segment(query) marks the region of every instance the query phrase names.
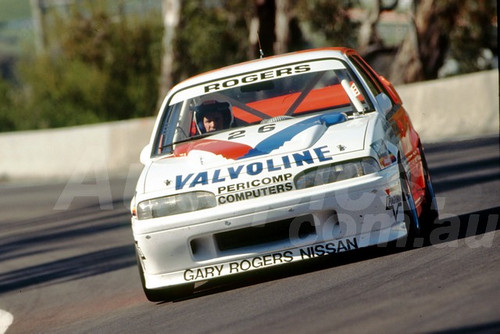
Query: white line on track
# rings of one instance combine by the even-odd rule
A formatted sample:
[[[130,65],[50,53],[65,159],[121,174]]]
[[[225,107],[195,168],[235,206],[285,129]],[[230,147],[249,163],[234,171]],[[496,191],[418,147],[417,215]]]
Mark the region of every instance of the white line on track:
[[[14,318],[13,315],[6,311],[0,309],[0,334],[4,334],[12,323]]]

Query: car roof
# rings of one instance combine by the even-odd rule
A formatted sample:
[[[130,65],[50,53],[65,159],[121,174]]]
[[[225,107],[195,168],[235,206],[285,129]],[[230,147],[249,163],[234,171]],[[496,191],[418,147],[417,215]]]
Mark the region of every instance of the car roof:
[[[236,75],[252,71],[256,71],[268,68],[296,62],[303,62],[309,60],[334,57],[345,59],[345,55],[348,53],[355,53],[355,51],[351,49],[343,47],[329,47],[327,48],[322,48],[306,50],[289,53],[261,58],[223,67],[193,76],[172,87],[168,95],[170,95],[177,91],[187,87],[193,86],[201,83],[226,77],[230,77]]]

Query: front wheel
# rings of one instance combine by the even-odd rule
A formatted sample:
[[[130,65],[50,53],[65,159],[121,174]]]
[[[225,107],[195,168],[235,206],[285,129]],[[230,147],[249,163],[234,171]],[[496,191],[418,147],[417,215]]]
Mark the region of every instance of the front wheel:
[[[439,215],[438,210],[435,194],[430,175],[427,162],[425,156],[423,149],[421,145],[419,145],[419,150],[422,162],[422,166],[424,174],[425,184],[426,187],[425,192],[425,200],[423,205],[423,209],[420,217],[420,221],[425,225],[427,232],[430,232],[431,228],[435,224],[437,220]]]
[[[402,165],[400,163],[399,167],[400,179],[402,191],[404,214],[405,223],[407,231],[407,236],[404,240],[406,241],[406,247],[410,248],[414,247],[415,238],[421,234],[421,228],[418,216],[409,181],[407,176]]]
[[[189,296],[193,291],[193,284],[186,284],[167,288],[153,289],[149,289],[146,287],[144,273],[138,254],[136,252],[136,258],[141,282],[144,293],[147,299],[152,302],[171,301],[184,297]]]

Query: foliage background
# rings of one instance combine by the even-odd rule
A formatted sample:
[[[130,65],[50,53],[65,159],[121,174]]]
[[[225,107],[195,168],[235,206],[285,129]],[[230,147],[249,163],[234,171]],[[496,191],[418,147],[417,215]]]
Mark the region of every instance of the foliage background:
[[[21,51],[5,47],[4,41],[13,36],[0,33],[0,63],[3,57],[15,58],[14,66],[2,71],[0,78],[0,131],[9,131],[58,127],[151,116],[155,114],[158,105],[162,67],[164,26],[160,0],[78,0],[63,8],[48,8],[43,52],[34,48],[33,35],[24,33],[25,41]],[[174,62],[168,70],[174,83],[201,72],[254,58],[258,54],[257,47],[250,41],[251,27],[256,17],[261,19],[261,42],[266,55],[273,55],[274,23],[269,19],[277,9],[273,0],[213,0],[209,1],[183,0],[175,36],[172,46]],[[377,70],[382,73],[402,48],[383,41],[373,28],[373,13],[380,15],[381,4],[392,1],[367,1],[379,4],[378,12],[361,0],[330,1],[326,0],[291,0],[285,2],[289,23],[289,35],[285,48],[290,51],[314,47],[337,45],[359,48]],[[454,74],[471,72],[491,67],[489,51],[496,53],[495,32],[491,28],[496,26],[496,0],[424,0],[435,5],[442,18],[433,28],[435,34],[441,34],[443,50],[439,57],[453,59],[451,71],[449,62],[445,64],[449,72]],[[9,19],[22,16],[28,1],[6,0],[0,10],[0,29]],[[368,31],[367,41],[376,48],[364,50],[362,31]],[[356,20],[352,19],[360,8],[369,14]],[[436,76],[437,69],[433,69],[423,79],[431,79]],[[442,67],[444,59],[435,66]],[[419,40],[424,47],[427,41]]]
[[[51,21],[46,51],[37,54],[33,51],[18,61],[15,83],[11,86],[4,80],[0,84],[0,94],[2,100],[0,112],[0,131],[48,128],[150,116],[155,107],[158,98],[157,77],[162,50],[161,41],[163,30],[158,12],[149,12],[147,19],[130,15],[119,15],[120,19],[106,6],[89,2],[83,6],[71,8],[71,12],[62,14],[56,12],[51,15]]]

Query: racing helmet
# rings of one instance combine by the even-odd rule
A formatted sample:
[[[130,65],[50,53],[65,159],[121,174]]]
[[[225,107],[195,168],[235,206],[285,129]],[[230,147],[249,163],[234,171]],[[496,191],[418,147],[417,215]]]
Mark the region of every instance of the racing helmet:
[[[224,130],[231,127],[233,123],[234,119],[232,109],[230,103],[226,102],[221,102],[214,100],[208,100],[195,107],[194,115],[194,119],[197,129],[200,134],[206,133],[205,127],[203,123],[203,117],[207,117],[213,113],[220,113],[222,117],[222,124]]]

